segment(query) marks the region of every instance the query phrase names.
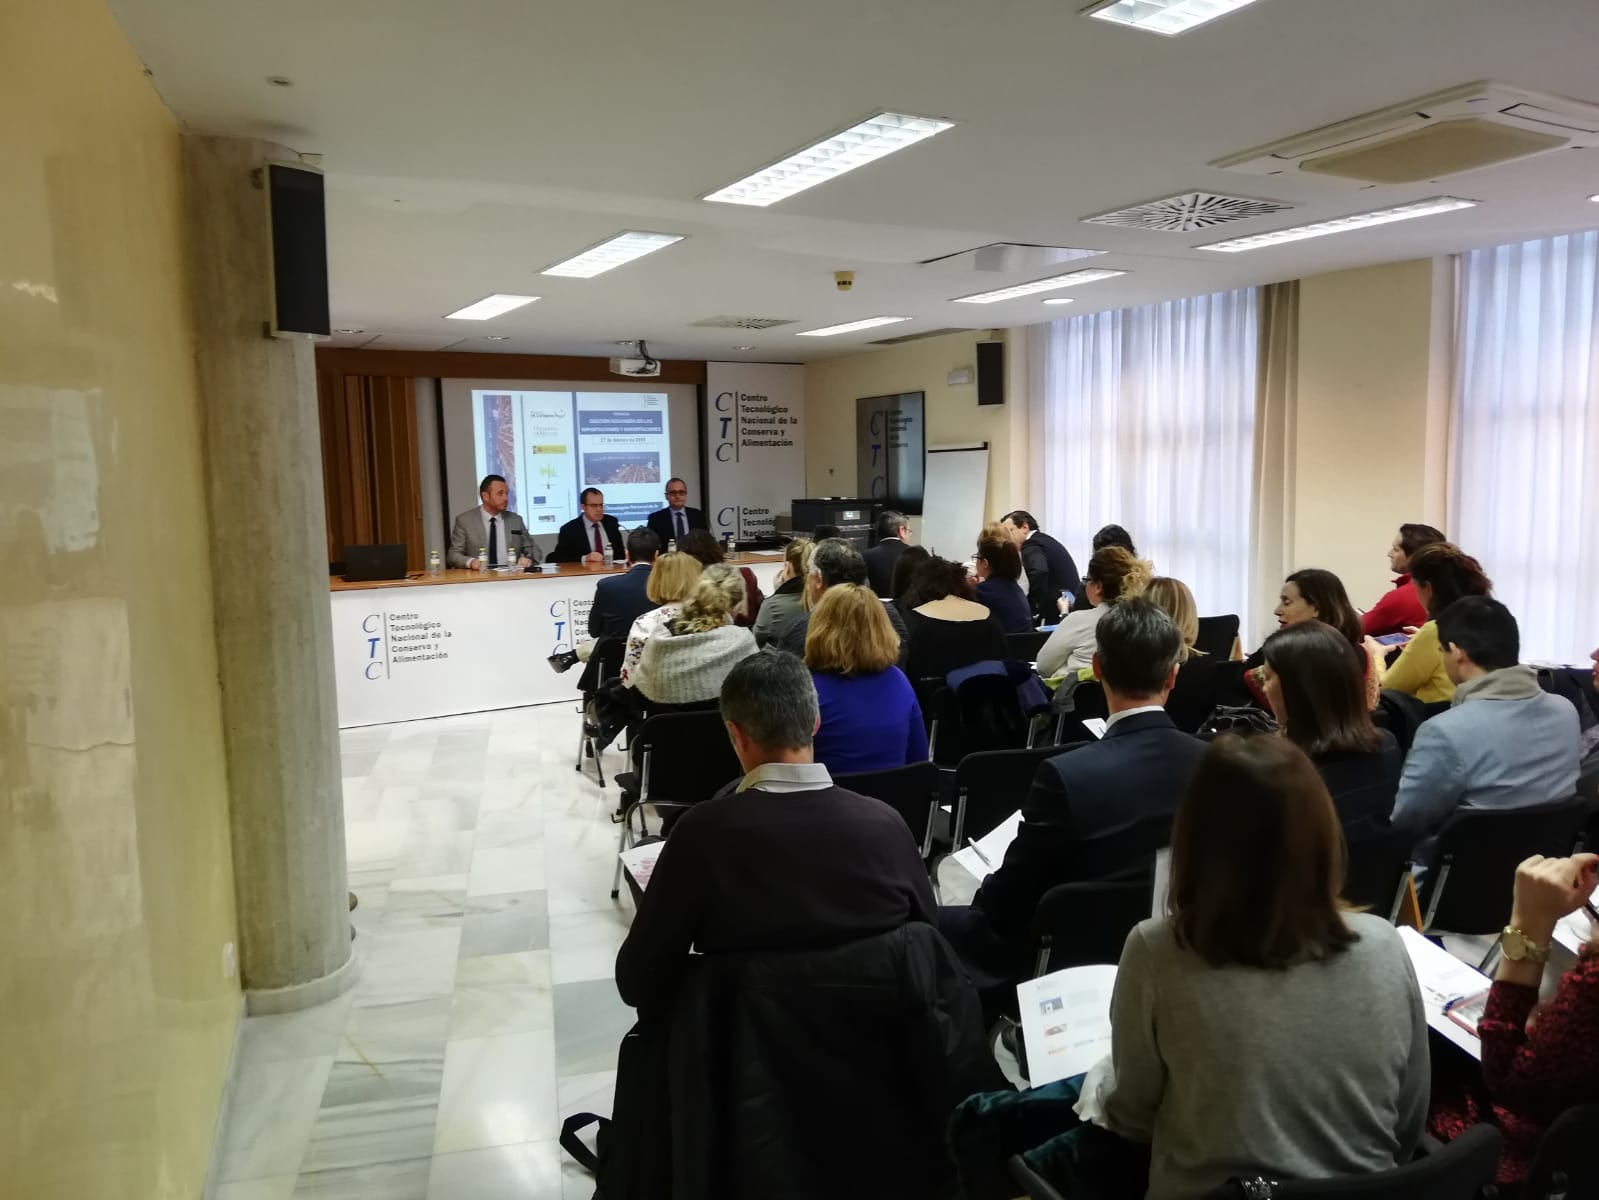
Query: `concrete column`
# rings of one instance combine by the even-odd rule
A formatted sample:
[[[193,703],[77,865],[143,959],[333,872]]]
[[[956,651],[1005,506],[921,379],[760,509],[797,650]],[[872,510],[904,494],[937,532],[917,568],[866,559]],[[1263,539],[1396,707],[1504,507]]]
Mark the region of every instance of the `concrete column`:
[[[196,336],[195,355],[204,426],[210,541],[243,981],[251,1012],[282,1012],[326,1001],[352,985],[355,975],[348,912],[339,748],[327,578],[321,449],[312,347],[306,339],[272,339],[262,332],[270,310],[270,252],[264,195],[253,172],[268,159],[294,159],[283,147],[252,140],[187,135],[184,142],[188,259]]]

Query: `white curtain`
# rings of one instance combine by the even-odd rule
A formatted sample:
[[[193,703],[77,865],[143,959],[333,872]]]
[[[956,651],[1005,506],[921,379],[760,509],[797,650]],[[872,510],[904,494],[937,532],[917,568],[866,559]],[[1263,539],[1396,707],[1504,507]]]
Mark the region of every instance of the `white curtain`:
[[[1599,230],[1469,252],[1462,259],[1456,346],[1451,484],[1451,527],[1459,544],[1481,562],[1520,624],[1523,661],[1580,662],[1599,640]]]
[[[1239,614],[1244,630],[1251,629],[1251,490],[1257,386],[1258,296],[1252,288],[1120,311],[1104,312],[1030,328],[1029,421],[1033,494],[1041,526],[1064,542],[1082,569],[1086,567],[1093,533],[1107,522],[1123,525],[1158,572],[1187,582],[1203,615]]]

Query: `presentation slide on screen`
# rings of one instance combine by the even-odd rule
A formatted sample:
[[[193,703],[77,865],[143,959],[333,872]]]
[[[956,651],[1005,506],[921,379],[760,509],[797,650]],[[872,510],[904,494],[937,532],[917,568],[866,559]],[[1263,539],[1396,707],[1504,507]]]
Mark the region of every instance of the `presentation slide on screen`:
[[[598,487],[605,495],[606,511],[626,527],[642,524],[649,513],[663,506],[664,482],[671,477],[668,396],[664,393],[503,390],[474,389],[471,394],[477,474],[503,474],[510,488],[509,505],[535,534],[554,533],[562,524],[578,515],[578,494],[586,487]]]

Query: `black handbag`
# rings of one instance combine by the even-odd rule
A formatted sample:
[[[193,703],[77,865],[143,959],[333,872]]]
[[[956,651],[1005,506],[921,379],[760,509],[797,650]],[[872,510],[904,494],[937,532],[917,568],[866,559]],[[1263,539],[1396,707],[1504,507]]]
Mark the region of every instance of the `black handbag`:
[[[1218,705],[1205,720],[1198,731],[1198,737],[1209,739],[1224,733],[1234,733],[1243,735],[1276,733],[1279,729],[1277,722],[1270,714],[1255,706],[1236,706]]]

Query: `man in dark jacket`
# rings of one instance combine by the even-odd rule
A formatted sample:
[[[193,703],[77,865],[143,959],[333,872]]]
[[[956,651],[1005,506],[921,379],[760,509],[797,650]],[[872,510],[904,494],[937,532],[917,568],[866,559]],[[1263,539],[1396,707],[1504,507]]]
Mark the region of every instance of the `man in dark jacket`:
[[[1022,808],[1023,822],[998,868],[986,878],[970,909],[944,909],[941,926],[964,954],[971,950],[978,963],[994,964],[993,938],[1006,948],[998,957],[1019,971],[1019,952],[1038,902],[1052,886],[1103,877],[1133,864],[1117,862],[1084,863],[1078,851],[1085,842],[1152,817],[1170,817],[1206,744],[1176,728],[1162,707],[1177,675],[1181,636],[1167,615],[1151,602],[1136,597],[1110,606],[1097,628],[1098,646],[1093,665],[1104,687],[1109,717],[1103,739],[1082,744],[1042,762]]]
[[[629,568],[624,574],[601,579],[597,584],[588,619],[589,638],[626,637],[635,619],[658,606],[647,597],[648,580],[661,545],[656,535],[648,529],[635,529],[629,533],[627,540],[627,560]]]
[[[1059,605],[1063,592],[1069,592],[1074,597],[1082,591],[1080,576],[1072,557],[1062,544],[1040,530],[1033,515],[1024,510],[1014,510],[1002,519],[1002,524],[1018,548],[1028,583],[1028,598],[1035,615],[1042,624],[1053,625],[1058,623],[1062,610]]]
[[[907,516],[894,510],[885,510],[879,514],[876,524],[877,544],[866,551],[863,555],[871,588],[880,598],[893,600],[892,583],[895,565],[910,539],[910,532]]]
[[[935,922],[936,908],[920,851],[902,817],[885,803],[837,788],[824,765],[813,761],[812,740],[820,721],[817,695],[805,664],[787,654],[762,652],[744,660],[728,675],[721,692],[721,715],[746,776],[713,798],[691,808],[677,821],[653,871],[628,935],[617,955],[615,977],[622,1001],[643,1010],[671,1001],[692,947],[705,954],[826,948],[881,934],[912,921]]]
[[[558,563],[599,563],[603,561],[603,548],[608,541],[617,560],[625,554],[617,518],[605,513],[603,492],[590,486],[580,493],[581,515],[560,526],[556,544],[547,561]]]
[[[867,572],[863,555],[842,538],[828,538],[817,543],[805,585],[810,598],[810,610],[801,611],[790,620],[776,644],[781,649],[803,658],[811,613],[827,589],[845,583],[863,585],[867,584]],[[900,641],[900,666],[904,666],[908,635],[903,618],[893,602],[885,602],[885,611]]]
[[[702,510],[687,505],[688,491],[685,480],[674,476],[666,485],[667,506],[651,513],[647,519],[647,526],[658,538],[663,548],[674,540],[681,544],[691,530],[709,530],[709,525]]]

